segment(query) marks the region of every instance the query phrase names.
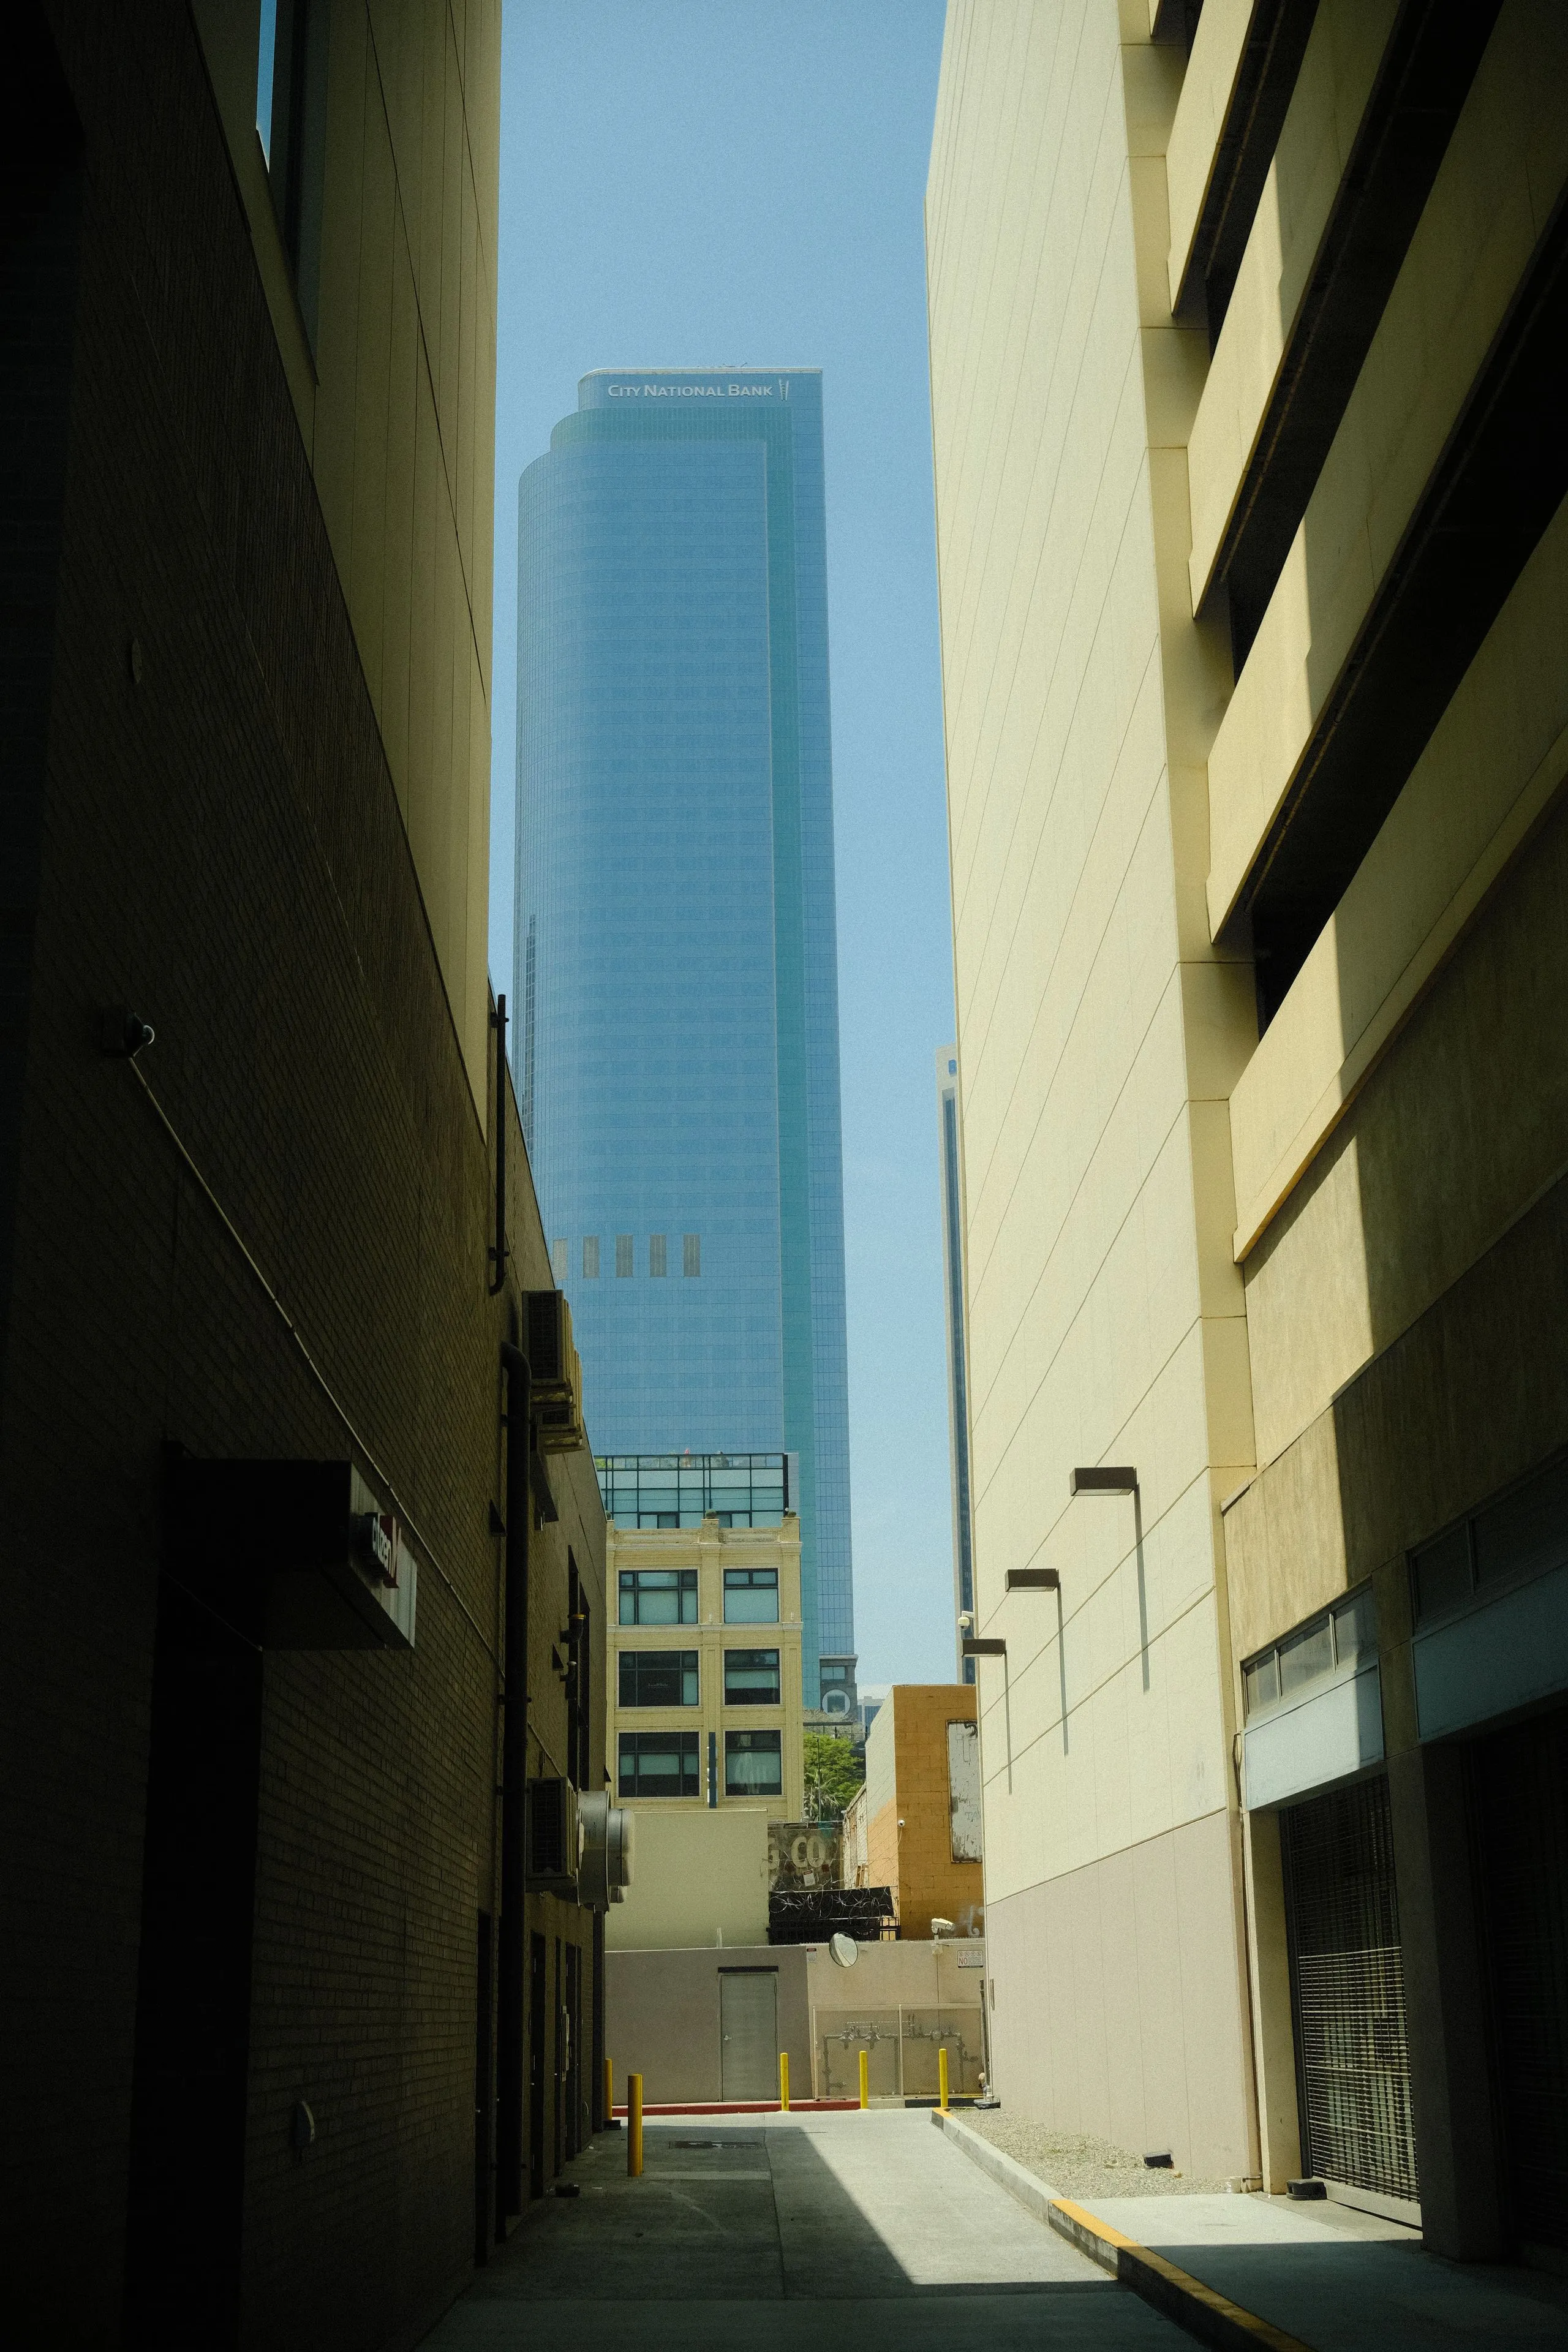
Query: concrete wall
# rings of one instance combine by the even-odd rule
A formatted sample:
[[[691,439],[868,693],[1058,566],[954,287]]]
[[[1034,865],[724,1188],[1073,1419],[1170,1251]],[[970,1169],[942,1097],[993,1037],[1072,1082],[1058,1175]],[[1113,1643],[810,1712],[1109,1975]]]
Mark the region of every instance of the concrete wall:
[[[844,2014],[865,2009],[941,2007],[978,2010],[981,2005],[986,1946],[983,1937],[943,1937],[860,1945],[854,1966],[839,1968],[825,1946],[807,1946],[809,2002],[814,2014]]]
[[[605,1941],[612,1950],[688,1948],[698,1942],[724,1946],[765,1944],[768,1926],[768,1811],[737,1805],[699,1810],[647,1803],[635,1806],[634,1881],[623,1904],[613,1906],[606,1916]]]
[[[807,1955],[803,1947],[770,1947],[765,1944],[717,1950],[616,1951],[606,1955],[607,2048],[614,2068],[616,2104],[625,2102],[626,2074],[634,2070],[643,2074],[645,2104],[710,2103],[722,2097],[719,1976],[727,1968],[777,1969],[780,2047],[790,2058],[792,2086],[803,2093],[812,2081],[812,2053],[807,1990]]]
[[[1458,1759],[1416,1742],[1408,1554],[1562,1446],[1568,875],[1568,527],[1537,297],[1568,175],[1568,24],[1549,0],[1520,0],[1445,30],[1383,0],[1321,0],[1281,109],[1233,287],[1205,280],[1204,209],[1256,126],[1244,68],[1250,10],[1207,0],[1189,58],[1173,10],[1160,48],[1134,0],[953,1],[927,196],[932,375],[965,1179],[980,1619],[1008,1656],[981,1668],[996,2078],[1037,2110],[1127,2139],[1153,2129],[1215,2170],[1261,2168],[1273,2188],[1300,2164],[1278,1823],[1237,1824],[1229,1747],[1242,1713],[1241,1662],[1360,1582],[1373,1588],[1426,2240],[1449,2254],[1494,2254],[1506,2241]],[[1415,40],[1424,128],[1400,165],[1409,208],[1355,212],[1407,95]],[[1131,1550],[1115,1504],[1065,1506],[1068,1462],[1135,1464],[1142,1504]],[[1036,1556],[1060,1570],[1060,1612],[1042,1596],[1000,1593],[1000,1570]],[[1510,352],[1509,446],[1489,445],[1502,349]],[[1252,2032],[1235,1962],[1244,1915]]]
[[[931,372],[964,1175],[978,1631],[1006,1640],[1007,1658],[979,1661],[988,1925],[996,1988],[996,2082],[1003,2095],[1067,2127],[1166,2134],[1183,2164],[1244,2175],[1253,2168],[1226,1612],[1218,1507],[1254,1461],[1243,1286],[1234,1262],[1228,1094],[1257,1038],[1251,970],[1209,937],[1205,762],[1231,685],[1224,631],[1191,614],[1186,439],[1207,364],[1206,337],[1171,317],[1165,146],[1184,75],[1181,51],[1150,46],[1147,10],[1106,0],[955,0],[949,14],[927,201]],[[1122,2012],[1115,2097],[1079,2059],[1103,2041],[1102,1973],[1086,1964],[1041,1969],[1058,1920],[1116,1919],[1121,1967],[1149,1990]],[[1166,2007],[1176,1897],[1135,1901],[1145,1871],[1183,1894],[1182,1948],[1205,1990],[1177,2035]],[[1068,1499],[1074,1465],[1132,1464],[1140,1498]],[[1007,1569],[1051,1564],[1061,1592],[1005,1592]]]

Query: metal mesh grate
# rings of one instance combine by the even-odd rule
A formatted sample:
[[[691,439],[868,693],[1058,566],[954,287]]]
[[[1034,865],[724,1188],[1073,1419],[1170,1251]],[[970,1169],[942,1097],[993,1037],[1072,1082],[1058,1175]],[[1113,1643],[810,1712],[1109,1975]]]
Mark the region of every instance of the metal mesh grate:
[[[1291,1982],[1295,2016],[1304,2162],[1307,2172],[1406,2200],[1418,2197],[1394,1870],[1386,1782],[1379,1779],[1287,1811],[1282,1819]]]

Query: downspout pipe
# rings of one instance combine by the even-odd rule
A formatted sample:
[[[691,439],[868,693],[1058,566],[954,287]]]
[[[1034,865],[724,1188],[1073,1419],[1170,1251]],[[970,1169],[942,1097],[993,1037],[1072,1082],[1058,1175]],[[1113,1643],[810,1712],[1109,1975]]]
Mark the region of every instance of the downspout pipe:
[[[524,2032],[526,1990],[525,1881],[525,1822],[529,1688],[531,1381],[529,1360],[514,1344],[503,1341],[500,1352],[506,1384],[506,1500],[504,1557],[504,1675],[501,1795],[501,1883],[498,1969],[498,2102],[496,2235],[499,2242],[524,2206],[526,2055]]]

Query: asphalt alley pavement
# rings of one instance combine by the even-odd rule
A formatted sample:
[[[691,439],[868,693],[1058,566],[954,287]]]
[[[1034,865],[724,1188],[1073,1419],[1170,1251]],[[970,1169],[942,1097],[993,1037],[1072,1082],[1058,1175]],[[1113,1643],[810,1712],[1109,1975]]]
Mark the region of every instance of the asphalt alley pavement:
[[[626,2179],[625,2132],[602,2134],[563,2176],[581,2194],[543,2199],[426,2340],[425,2352],[518,2352],[549,2339],[582,2352],[784,2352],[844,2344],[858,2352],[921,2352],[973,2339],[998,2352],[1188,2352],[1192,2339],[1026,2212],[932,2126],[925,2110],[663,2119],[646,2126],[644,2177]]]

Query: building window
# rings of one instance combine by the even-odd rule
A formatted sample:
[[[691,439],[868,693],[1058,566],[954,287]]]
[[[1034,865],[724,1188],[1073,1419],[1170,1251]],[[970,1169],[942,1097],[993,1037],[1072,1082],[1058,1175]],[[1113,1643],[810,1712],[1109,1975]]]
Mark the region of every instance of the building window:
[[[694,1570],[621,1571],[619,1577],[619,1622],[623,1624],[696,1624],[698,1613],[698,1572]]]
[[[1371,1586],[1365,1587],[1243,1664],[1245,1716],[1248,1721],[1296,1698],[1311,1687],[1351,1674],[1377,1656],[1375,1608]]]
[[[551,1261],[552,1276],[558,1287],[567,1280],[569,1269],[569,1244],[563,1236],[552,1240],[551,1244]]]
[[[618,1794],[623,1798],[693,1798],[700,1795],[700,1735],[696,1732],[621,1732],[618,1742]]]
[[[763,1650],[731,1649],[724,1653],[724,1698],[726,1706],[776,1705],[781,1704],[780,1654],[777,1649]]]
[[[584,1278],[598,1278],[600,1271],[600,1248],[598,1236],[584,1237],[582,1244],[582,1271]]]
[[[725,1795],[731,1797],[778,1796],[782,1794],[782,1733],[777,1730],[727,1731],[725,1735]]]
[[[690,1278],[700,1276],[700,1235],[689,1234],[683,1236],[683,1275]]]
[[[649,1236],[649,1263],[648,1269],[650,1277],[666,1277],[668,1274],[668,1259],[667,1236],[661,1234]]]
[[[634,1275],[634,1237],[630,1234],[620,1234],[616,1237],[616,1276],[625,1279]]]
[[[778,1576],[776,1569],[744,1568],[724,1570],[724,1622],[729,1623],[775,1623],[779,1622]]]
[[[647,1652],[623,1650],[619,1654],[618,1704],[624,1708],[657,1706],[696,1706],[699,1703],[699,1657],[697,1652],[669,1650]]]

